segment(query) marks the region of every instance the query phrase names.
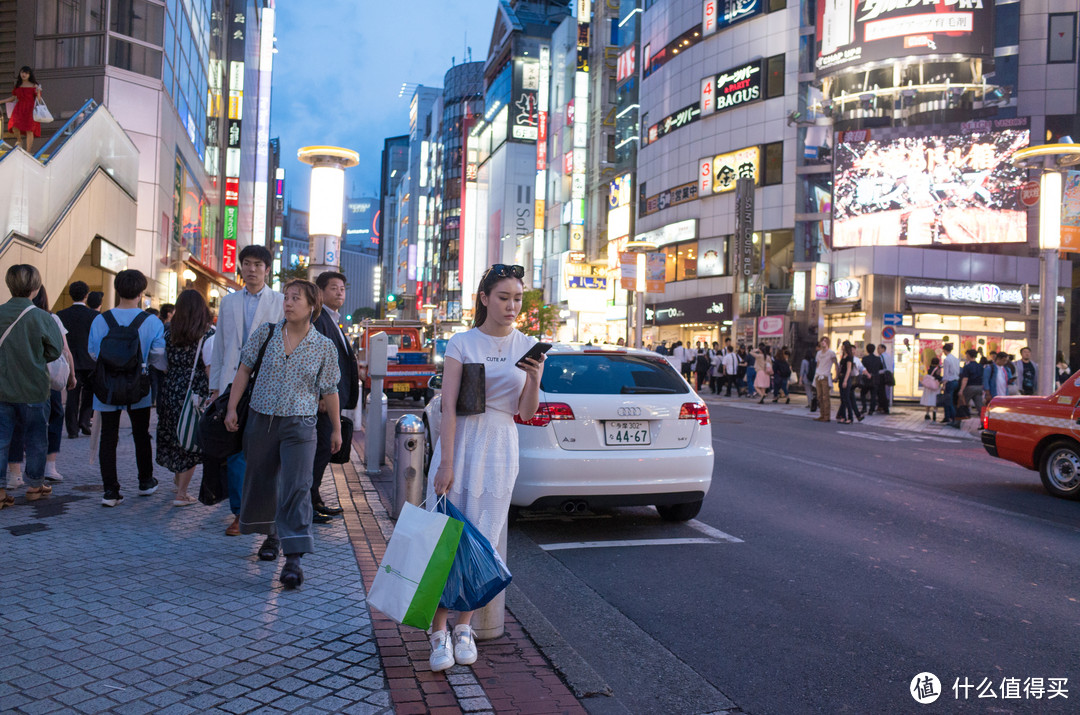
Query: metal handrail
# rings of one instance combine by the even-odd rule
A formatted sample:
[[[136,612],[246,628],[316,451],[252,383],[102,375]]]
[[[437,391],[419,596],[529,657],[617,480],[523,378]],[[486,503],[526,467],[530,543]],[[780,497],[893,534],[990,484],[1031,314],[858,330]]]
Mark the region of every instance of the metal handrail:
[[[98,103],[92,98],[86,101],[65,123],[50,139],[46,144],[34,154],[34,157],[40,161],[42,156],[46,154],[53,146],[57,139],[70,137],[89,117],[97,107]],[[47,159],[42,163],[48,163]]]

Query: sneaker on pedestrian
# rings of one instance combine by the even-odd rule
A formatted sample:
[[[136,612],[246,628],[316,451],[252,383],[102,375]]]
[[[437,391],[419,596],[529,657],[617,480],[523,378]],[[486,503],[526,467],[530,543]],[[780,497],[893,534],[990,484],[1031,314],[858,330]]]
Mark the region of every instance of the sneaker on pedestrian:
[[[63,476],[59,474],[56,468],[55,462],[46,462],[44,477],[45,481],[58,482],[63,482]]]
[[[114,507],[123,502],[124,497],[117,492],[106,492],[102,499],[101,505],[104,507]]]
[[[431,653],[429,659],[429,663],[430,669],[434,672],[440,672],[448,669],[455,665],[455,660],[449,632],[445,630],[441,630],[433,633],[428,637],[431,645]]]
[[[475,636],[471,626],[464,624],[459,624],[454,627],[453,635],[454,645],[454,659],[457,664],[466,665],[470,665],[476,662],[477,658],[477,651],[475,641]]]
[[[138,496],[149,496],[155,493],[158,487],[158,480],[155,478],[151,478],[150,482],[144,484],[140,484],[138,491]]]
[[[21,466],[22,467],[21,463],[8,463],[8,469],[6,489],[11,490],[16,490],[24,485]]]

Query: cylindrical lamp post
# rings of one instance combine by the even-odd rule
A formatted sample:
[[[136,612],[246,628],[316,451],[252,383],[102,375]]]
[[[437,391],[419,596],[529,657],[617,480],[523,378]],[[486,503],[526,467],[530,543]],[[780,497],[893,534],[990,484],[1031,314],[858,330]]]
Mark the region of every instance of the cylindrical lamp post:
[[[657,246],[651,242],[643,241],[629,241],[626,246],[626,251],[636,254],[635,307],[634,348],[643,348],[643,326],[645,318],[645,306],[647,254],[655,251]]]
[[[340,265],[340,246],[344,207],[344,170],[357,165],[359,161],[358,152],[344,148],[328,146],[309,146],[298,150],[298,159],[312,166],[310,185],[309,216],[309,258],[308,277],[312,280],[322,272],[330,270],[337,271]]]
[[[1061,244],[1062,184],[1061,167],[1075,164],[1080,157],[1080,144],[1064,143],[1028,147],[1014,152],[1013,164],[1024,168],[1040,170],[1039,241],[1041,269],[1039,311],[1039,329],[1038,394],[1051,395],[1056,389],[1057,318],[1057,297],[1059,286],[1059,261],[1058,254]]]

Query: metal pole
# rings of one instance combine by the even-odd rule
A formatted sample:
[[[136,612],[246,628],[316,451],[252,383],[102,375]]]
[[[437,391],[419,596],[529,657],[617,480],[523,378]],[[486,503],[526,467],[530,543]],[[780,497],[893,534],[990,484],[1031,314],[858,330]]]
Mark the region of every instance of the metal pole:
[[[643,326],[645,318],[645,293],[641,292],[635,292],[635,305],[636,309],[635,326],[635,338],[634,347],[639,349],[643,347]]]
[[[1057,296],[1059,285],[1059,265],[1058,250],[1041,250],[1041,264],[1039,318],[1039,345],[1038,380],[1038,394],[1049,395],[1055,391],[1057,336]],[[1044,196],[1043,201],[1052,199]]]

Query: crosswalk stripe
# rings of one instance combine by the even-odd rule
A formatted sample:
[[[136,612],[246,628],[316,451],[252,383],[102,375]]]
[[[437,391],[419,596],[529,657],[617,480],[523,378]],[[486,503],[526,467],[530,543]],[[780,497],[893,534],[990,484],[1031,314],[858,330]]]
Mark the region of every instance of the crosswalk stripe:
[[[539,545],[542,550],[547,551],[579,549],[644,546],[663,546],[693,544],[716,544],[720,542],[713,538],[675,538],[671,539],[650,539],[573,542],[546,544]]]

